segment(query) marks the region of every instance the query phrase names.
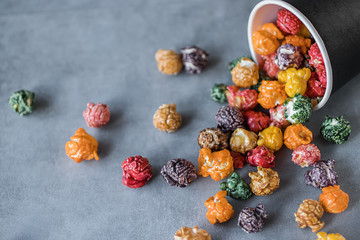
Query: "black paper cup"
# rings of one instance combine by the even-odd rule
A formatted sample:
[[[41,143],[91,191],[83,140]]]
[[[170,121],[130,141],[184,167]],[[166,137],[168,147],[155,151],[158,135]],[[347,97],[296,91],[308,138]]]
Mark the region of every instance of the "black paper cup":
[[[261,56],[254,51],[252,40],[252,36],[253,32],[260,29],[263,24],[270,22],[276,22],[278,10],[286,8],[299,18],[308,29],[318,45],[323,57],[325,65],[327,78],[327,86],[325,94],[322,99],[313,109],[318,110],[324,106],[330,97],[332,90],[336,91],[353,77],[360,72],[360,63],[359,59],[360,55],[360,0],[289,0],[285,1],[277,0],[264,0],[256,5],[253,9],[250,15],[248,25],[248,40],[251,54],[258,64],[262,63]]]

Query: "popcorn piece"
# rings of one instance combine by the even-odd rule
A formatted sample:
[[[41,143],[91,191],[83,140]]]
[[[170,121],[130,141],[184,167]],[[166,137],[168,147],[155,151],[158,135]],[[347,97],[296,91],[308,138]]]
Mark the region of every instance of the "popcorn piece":
[[[219,128],[207,128],[199,132],[198,141],[199,146],[202,148],[210,148],[212,151],[216,151],[225,149],[229,147],[229,143],[228,142],[230,134],[222,132]]]
[[[295,47],[300,47],[301,49],[302,54],[306,54],[311,45],[311,39],[302,37],[303,36],[295,35],[287,35],[282,43],[282,45],[288,44],[288,43],[294,46]]]
[[[263,81],[260,87],[259,88],[258,103],[265,109],[274,108],[275,106],[283,104],[287,98],[286,91],[285,93],[284,86],[277,81]]]
[[[326,88],[322,86],[321,82],[312,77],[308,80],[305,95],[306,96],[310,98],[314,98],[323,97],[325,93],[326,89]]]
[[[215,116],[218,128],[220,128],[223,132],[227,132],[234,131],[235,129],[244,127],[244,123],[245,121],[241,111],[239,108],[227,106],[222,106],[218,111]]]
[[[266,128],[270,125],[270,119],[265,113],[261,112],[257,112],[250,110],[243,113],[247,122],[248,128],[249,126],[250,131],[254,132],[258,132]]]
[[[295,149],[300,146],[305,144],[309,144],[313,139],[313,135],[311,131],[307,128],[301,124],[295,124],[287,127],[284,133],[284,143],[288,149],[294,150]]]
[[[97,154],[98,147],[98,143],[95,139],[95,138],[88,134],[83,128],[79,128],[75,133],[75,135],[70,138],[71,140],[66,143],[65,146],[66,153],[68,157],[79,163],[83,160],[90,160],[94,158],[96,159],[94,160],[99,160],[99,158]]]
[[[183,65],[185,66],[185,70],[187,73],[194,74],[198,74],[202,72],[206,66],[208,62],[208,53],[203,50],[202,49],[195,46],[190,46],[181,49],[182,59]]]
[[[276,78],[277,74],[280,70],[278,66],[275,62],[275,59],[276,53],[273,53],[269,55],[261,55],[261,59],[262,58],[264,62],[263,67],[263,69],[270,78]]]
[[[287,44],[281,46],[277,49],[277,53],[274,59],[275,64],[278,66],[280,70],[285,70],[289,68],[300,68],[301,65],[303,61],[303,57],[301,53],[301,49],[300,47],[296,47],[291,44],[287,43]]]
[[[343,116],[335,117],[326,116],[326,120],[322,123],[320,132],[324,139],[330,142],[336,143],[337,144],[341,144],[347,141],[351,133],[351,129],[350,122],[346,120],[345,120]]]
[[[249,233],[253,233],[261,231],[264,226],[264,221],[268,216],[264,208],[264,205],[260,203],[254,208],[247,207],[241,210],[239,215],[238,224],[245,232]]]
[[[299,146],[293,151],[292,156],[292,161],[296,164],[301,166],[302,167],[308,167],[312,165],[316,162],[320,161],[321,157],[321,155],[320,151],[315,144],[306,144],[304,145]]]
[[[324,232],[320,232],[318,233],[317,234],[317,239],[315,240],[347,240],[342,235],[338,233],[334,234],[335,233],[327,234]]]
[[[213,180],[218,181],[225,178],[234,171],[233,162],[230,152],[226,149],[219,151],[211,153],[211,150],[208,148],[202,148],[199,152],[198,165],[199,169],[198,174],[204,177],[212,176],[211,177]]]
[[[265,30],[266,31],[278,39],[283,39],[284,37],[284,36],[280,30],[279,30],[275,24],[271,23],[268,23],[264,24],[261,28],[261,30]]]
[[[282,147],[283,143],[283,135],[281,129],[275,126],[270,126],[259,133],[259,138],[257,144],[260,146],[264,145],[269,149],[273,151],[277,151]]]
[[[87,109],[83,112],[83,116],[87,123],[89,127],[99,128],[105,125],[109,122],[110,118],[110,112],[108,106],[104,104],[100,103],[95,104],[93,103],[88,103],[87,105]]]
[[[149,181],[152,176],[152,168],[147,158],[143,158],[142,156],[136,155],[138,156],[128,158],[123,162],[121,166],[123,169],[123,176],[122,181],[125,186],[132,188],[138,188],[142,187]]]
[[[247,88],[258,83],[259,75],[258,67],[255,62],[248,58],[243,57],[239,63],[231,70],[232,80],[237,86],[243,88]]]
[[[295,124],[307,122],[310,117],[312,113],[312,104],[310,99],[301,95],[297,92],[293,98],[289,98],[285,101],[284,106],[285,107],[284,114],[286,120],[293,124]]]
[[[337,180],[338,176],[334,168],[335,160],[329,160],[331,159],[327,160],[324,160],[316,162],[313,166],[312,170],[308,170],[305,174],[305,184],[311,186],[318,188],[322,188],[330,186],[338,185],[338,181]]]
[[[9,100],[9,104],[13,110],[21,116],[32,113],[32,112],[34,108],[34,101],[35,95],[33,92],[25,90],[19,90],[21,91],[14,92],[11,96]]]
[[[259,31],[255,31],[252,35],[252,41],[254,48],[255,52],[261,55],[268,55],[272,53],[277,52],[276,51],[280,45],[279,41],[277,40],[275,36],[265,30],[257,30]]]
[[[243,168],[244,166],[245,161],[245,157],[241,154],[237,152],[233,151],[230,151],[230,153],[233,159],[234,167],[235,168]]]
[[[254,109],[257,105],[257,101],[258,93],[254,90],[247,89],[242,91],[241,91],[239,87],[235,86],[228,86],[227,88],[226,95],[230,106],[233,107],[237,107],[241,109],[242,110],[247,110]]]
[[[207,231],[199,228],[196,226],[192,228],[186,226],[181,228],[175,233],[174,240],[211,240],[211,237]]]
[[[319,48],[317,44],[318,43],[315,43],[311,45],[309,50],[308,53],[310,57],[310,64],[317,69],[325,69],[325,65],[324,62],[323,57]]]
[[[329,186],[321,189],[324,191],[320,194],[319,201],[322,206],[326,212],[333,213],[340,213],[346,210],[348,206],[349,201],[349,197],[348,194],[341,190],[339,185],[335,185],[333,186]]]
[[[258,146],[248,152],[247,153],[246,162],[251,166],[260,166],[266,168],[271,168],[275,166],[275,156],[273,152],[268,149],[263,145],[262,146]]]
[[[220,189],[223,191],[227,191],[227,195],[235,199],[239,199],[244,200],[249,199],[252,194],[252,193],[249,186],[245,181],[245,180],[241,178],[239,174],[235,172],[233,172],[230,176],[230,178],[225,182],[220,183]]]
[[[223,84],[214,84],[214,85],[211,90],[211,99],[216,102],[224,103],[227,102],[227,98],[225,93],[227,89],[227,85]]]
[[[254,194],[259,196],[268,195],[272,194],[275,190],[279,188],[280,179],[278,173],[270,168],[264,168],[260,166],[257,167],[257,172],[251,172],[250,171],[249,176],[251,179],[250,187],[252,191]]]
[[[274,126],[275,126],[280,128],[288,126],[290,124],[286,119],[284,115],[284,113],[285,107],[282,105],[280,105],[275,108],[271,108],[269,111],[270,115],[270,120],[271,124],[269,125]]]
[[[257,140],[258,139],[257,135],[253,132],[248,131],[242,128],[237,128],[232,134],[230,140],[230,147],[232,151],[240,152],[240,153],[244,154],[248,151],[252,149],[256,146]]]
[[[303,228],[310,227],[312,230],[312,232],[316,232],[320,230],[324,225],[325,223],[320,221],[324,211],[322,207],[318,201],[310,199],[305,199],[298,209],[296,213],[294,215],[299,228]]]
[[[158,63],[158,70],[164,74],[171,75],[177,75],[181,70],[183,66],[182,60],[181,59],[181,55],[176,53],[172,50],[166,50],[160,49],[155,53],[155,58]]]
[[[155,127],[161,131],[168,132],[174,132],[180,128],[182,121],[181,116],[176,110],[176,104],[162,104],[155,113],[153,117],[153,123]]]
[[[241,56],[243,57],[239,57],[235,59],[228,63],[228,68],[230,72],[241,62],[243,58],[250,59],[252,61],[254,60],[249,56]]]
[[[278,11],[277,16],[278,17],[277,22],[277,26],[284,32],[288,34],[297,34],[300,30],[303,24],[302,23],[295,15],[288,10],[286,9],[282,9]]]
[[[300,69],[298,70],[294,68],[290,68],[284,71],[280,71],[278,75],[278,78],[280,82],[285,83],[285,90],[286,94],[290,97],[294,97],[297,93],[304,95],[306,91],[307,87],[307,82],[310,78],[311,77],[311,73],[310,69],[306,68]]]
[[[170,186],[175,186],[181,188],[183,188],[189,185],[192,181],[196,180],[197,176],[196,169],[192,162],[185,160],[187,159],[177,158],[178,159],[173,159],[167,162],[167,163],[161,170],[161,174]]]
[[[214,225],[217,221],[220,223],[228,221],[229,219],[233,217],[234,212],[233,208],[228,202],[225,197],[228,193],[225,191],[218,191],[220,192],[216,193],[214,197],[210,197],[207,201],[206,199],[205,205],[208,209],[206,216],[210,223]]]

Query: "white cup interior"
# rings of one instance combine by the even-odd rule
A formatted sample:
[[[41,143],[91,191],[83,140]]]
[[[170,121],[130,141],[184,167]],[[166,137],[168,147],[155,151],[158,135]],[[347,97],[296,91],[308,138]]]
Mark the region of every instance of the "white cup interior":
[[[260,55],[255,52],[252,42],[252,36],[253,32],[258,30],[266,23],[272,22],[275,23],[277,18],[277,14],[278,10],[285,8],[292,12],[296,16],[297,16],[308,29],[314,38],[318,45],[324,60],[327,78],[327,85],[326,89],[325,94],[320,102],[315,106],[313,108],[314,111],[322,108],[328,100],[330,96],[332,88],[333,82],[333,77],[331,65],[329,57],[324,43],[319,34],[309,20],[297,9],[288,3],[280,0],[264,0],[256,5],[252,11],[249,18],[248,27],[248,40],[251,54],[253,58],[258,64],[262,64],[262,59]]]

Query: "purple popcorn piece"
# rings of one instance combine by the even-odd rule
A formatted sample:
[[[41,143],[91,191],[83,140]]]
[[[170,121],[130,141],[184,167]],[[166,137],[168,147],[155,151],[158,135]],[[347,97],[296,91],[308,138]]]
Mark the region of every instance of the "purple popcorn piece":
[[[195,166],[189,161],[185,159],[179,158],[175,159],[173,159],[167,162],[167,163],[161,170],[161,174],[167,182],[169,185],[174,186],[181,188],[183,188],[189,185],[192,181],[196,180],[197,176],[197,174]]]
[[[274,61],[277,66],[282,70],[286,70],[286,69],[294,67],[295,68],[300,68],[300,65],[301,67],[303,61],[303,57],[301,53],[301,49],[300,47],[296,47],[291,44],[287,44],[280,46],[277,50],[277,54],[275,57]]]
[[[318,188],[322,188],[335,185],[339,185],[337,180],[338,176],[334,168],[335,160],[328,159],[330,160],[324,160],[316,162],[313,166],[312,170],[308,170],[305,174],[305,184],[311,186]]]
[[[185,71],[191,74],[198,74],[202,72],[206,66],[208,62],[208,53],[203,50],[202,49],[195,46],[190,46],[181,49],[182,58],[183,64],[185,67]]]
[[[215,116],[216,121],[219,128],[225,133],[236,130],[238,128],[243,128],[245,120],[242,113],[240,109],[236,107],[224,106],[218,110],[218,111]]]
[[[245,232],[249,233],[253,233],[261,231],[261,230],[264,226],[264,221],[268,216],[265,211],[264,206],[263,204],[259,203],[256,208],[247,207],[241,210],[238,221],[238,226],[240,226]]]

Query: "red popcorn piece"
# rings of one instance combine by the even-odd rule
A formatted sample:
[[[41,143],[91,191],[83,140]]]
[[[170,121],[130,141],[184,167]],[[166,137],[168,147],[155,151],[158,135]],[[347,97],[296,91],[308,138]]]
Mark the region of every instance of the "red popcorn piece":
[[[326,88],[322,86],[321,82],[312,77],[308,80],[307,84],[307,88],[305,93],[305,97],[306,96],[310,98],[315,98],[324,96]]]
[[[271,124],[269,125],[274,126],[275,126],[280,128],[288,126],[290,124],[285,118],[284,113],[285,107],[282,105],[280,105],[275,108],[271,108],[269,111],[270,115],[270,120]]]
[[[227,87],[226,95],[230,106],[233,107],[237,107],[241,109],[242,110],[249,110],[255,108],[257,105],[257,100],[258,94],[256,90],[252,90],[248,89],[241,91],[239,87],[233,85]]]
[[[88,103],[87,105],[87,109],[83,112],[83,116],[85,119],[89,127],[97,128],[101,127],[105,125],[109,122],[110,118],[110,112],[108,106],[104,104],[100,103],[95,104],[93,103]]]
[[[123,162],[121,166],[123,169],[123,176],[122,181],[125,186],[132,188],[139,188],[145,185],[148,180],[152,177],[152,168],[147,158],[143,158],[142,156],[136,155],[138,156],[128,158]]]
[[[254,149],[250,150],[247,154],[246,161],[250,166],[260,166],[266,168],[271,168],[275,166],[275,157],[274,153],[263,145],[262,146],[258,146]]]
[[[293,151],[292,156],[292,161],[296,164],[301,166],[302,167],[307,167],[312,165],[316,162],[321,160],[321,155],[320,151],[315,144],[306,144],[298,147]]]
[[[262,58],[264,62],[263,67],[263,69],[270,78],[276,78],[277,74],[279,71],[279,67],[276,65],[274,60],[276,55],[276,52],[266,56],[265,55],[261,55],[261,59]]]
[[[279,10],[277,16],[278,17],[277,21],[277,25],[284,33],[291,34],[297,34],[300,30],[303,24],[302,23],[295,15],[288,10],[286,9],[281,9],[283,10]]]
[[[309,63],[316,68],[320,68],[325,69],[324,62],[322,55],[318,46],[317,43],[315,43],[311,45],[309,50],[308,53],[309,57],[310,55],[310,59]]]
[[[252,111],[253,110],[249,110],[249,111],[242,112],[245,116],[249,129],[253,132],[258,132],[270,126],[270,119],[265,113]]]
[[[244,166],[245,160],[245,156],[244,156],[238,152],[232,151],[230,151],[230,153],[233,159],[234,168],[243,168]]]
[[[320,81],[322,86],[323,86],[325,89],[327,85],[327,81],[326,72],[325,68],[318,68],[320,69],[316,69],[316,72]]]

